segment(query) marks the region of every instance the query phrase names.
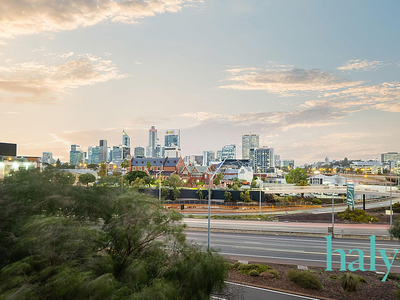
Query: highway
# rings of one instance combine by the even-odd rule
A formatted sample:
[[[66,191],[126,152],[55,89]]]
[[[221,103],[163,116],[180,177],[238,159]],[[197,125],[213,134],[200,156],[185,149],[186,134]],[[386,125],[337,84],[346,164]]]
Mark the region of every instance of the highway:
[[[328,228],[332,223],[316,223],[294,222],[257,221],[233,220],[227,220],[211,219],[211,228],[218,229],[243,230],[255,230],[281,232],[310,233],[328,234]],[[341,224],[337,223],[334,229],[335,234],[368,235],[388,236],[388,225],[362,224]],[[207,228],[208,224],[208,219],[201,219],[185,218],[184,223],[191,227],[198,227]]]
[[[282,236],[256,235],[246,234],[221,233],[211,233],[211,248],[217,250],[220,254],[228,257],[232,259],[263,262],[269,262],[309,266],[313,266],[326,267],[327,253],[325,238]],[[370,240],[333,239],[332,245],[332,249],[343,249],[346,254],[346,264],[358,260],[358,252],[348,254],[350,249],[359,249],[364,251],[364,267],[369,270],[370,264]],[[390,261],[395,249],[400,249],[399,241],[376,241],[376,270],[386,272],[387,269],[378,250],[385,249]],[[207,245],[207,232],[196,232],[186,231],[188,241],[201,245],[205,250]],[[339,254],[334,252],[332,256],[333,268],[339,268]],[[400,272],[400,262],[396,260],[393,264],[391,271]]]

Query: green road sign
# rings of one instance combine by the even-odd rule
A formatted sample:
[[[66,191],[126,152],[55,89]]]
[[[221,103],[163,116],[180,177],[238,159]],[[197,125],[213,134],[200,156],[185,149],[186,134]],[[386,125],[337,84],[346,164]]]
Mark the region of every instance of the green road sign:
[[[347,185],[347,205],[350,205],[354,207],[354,182],[348,182]]]
[[[184,210],[184,204],[181,204],[181,210]]]

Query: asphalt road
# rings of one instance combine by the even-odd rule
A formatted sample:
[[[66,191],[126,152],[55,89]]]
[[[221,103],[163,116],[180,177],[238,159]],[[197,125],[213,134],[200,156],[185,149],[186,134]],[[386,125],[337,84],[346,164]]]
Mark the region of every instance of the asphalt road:
[[[313,266],[326,267],[327,256],[326,239],[322,238],[258,235],[222,233],[211,233],[211,247],[224,255],[233,259],[251,261],[270,262],[308,266]],[[370,269],[370,245],[369,240],[333,239],[332,246],[332,250],[337,249],[343,249],[346,254],[346,265],[359,259],[357,251],[348,254],[351,249],[359,249],[363,251],[364,255],[364,268]],[[391,262],[395,249],[400,249],[399,241],[376,241],[376,270],[387,272],[385,264],[378,250],[386,249],[387,256]],[[207,243],[207,232],[193,232],[187,231],[187,237],[188,241],[201,245],[206,249]],[[341,257],[339,253],[334,252],[332,255],[332,263],[334,268],[340,267],[339,261]],[[400,272],[400,263],[397,259],[393,264],[391,271]]]
[[[282,300],[293,300],[297,299],[312,300],[319,300],[316,298],[302,296],[273,290],[256,287],[253,287],[245,285],[235,283],[231,283],[227,282],[228,286],[235,289],[239,295],[237,295],[237,299],[254,300],[263,300],[267,299]],[[222,300],[226,298],[221,297],[211,297],[211,299],[216,300]]]
[[[328,234],[328,227],[332,225],[331,223],[316,223],[294,222],[257,221],[235,220],[229,220],[211,219],[211,228],[242,230],[252,230],[273,231],[280,232],[317,233]],[[334,227],[335,234],[346,234],[369,235],[373,235],[388,236],[388,225],[362,224],[341,224],[337,223]],[[201,219],[185,218],[184,223],[191,227],[200,227],[207,228],[208,224],[208,219]]]

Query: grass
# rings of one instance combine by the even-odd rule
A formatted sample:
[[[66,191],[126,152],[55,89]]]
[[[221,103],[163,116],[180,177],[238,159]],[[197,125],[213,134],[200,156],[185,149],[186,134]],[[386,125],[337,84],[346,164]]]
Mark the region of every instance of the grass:
[[[211,219],[219,219],[238,220],[258,220],[271,221],[277,219],[277,218],[270,215],[262,214],[260,215],[215,215],[211,216]],[[209,217],[205,215],[188,215],[185,217],[189,218],[202,219],[206,219]]]

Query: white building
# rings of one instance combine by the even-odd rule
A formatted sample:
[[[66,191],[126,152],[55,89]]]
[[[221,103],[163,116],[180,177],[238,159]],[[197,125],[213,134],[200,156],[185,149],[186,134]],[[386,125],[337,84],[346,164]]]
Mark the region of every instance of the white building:
[[[252,168],[243,166],[238,170],[238,178],[241,182],[242,181],[252,182],[253,176],[253,172]]]
[[[319,174],[321,175],[316,175],[312,177],[308,178],[310,185],[325,185],[342,186],[346,185],[346,178],[342,176],[337,175],[329,176],[323,175]]]
[[[165,147],[165,157],[173,157],[178,158],[176,157],[181,157],[181,149],[178,147],[176,146],[172,146],[174,147]]]

